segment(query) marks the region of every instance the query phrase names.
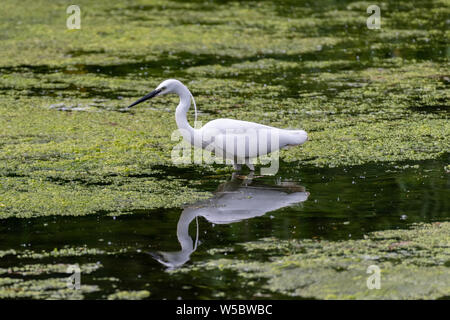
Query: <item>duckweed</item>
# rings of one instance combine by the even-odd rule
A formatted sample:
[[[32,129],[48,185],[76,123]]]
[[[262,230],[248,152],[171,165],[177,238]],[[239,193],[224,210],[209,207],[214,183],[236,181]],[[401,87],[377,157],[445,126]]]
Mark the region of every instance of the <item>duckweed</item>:
[[[176,273],[206,271],[210,272],[227,270],[235,272],[245,283],[250,284],[262,278],[267,282],[257,291],[264,290],[274,293],[279,293],[294,297],[322,299],[436,299],[450,296],[450,272],[448,267],[450,259],[450,222],[429,224],[417,224],[408,230],[390,230],[368,233],[365,239],[342,241],[287,240],[268,238],[240,244],[247,253],[247,260],[221,258],[206,260],[184,268],[169,272]],[[381,289],[368,289],[367,280],[370,275],[366,272],[371,265],[377,266],[380,270]],[[267,252],[271,258],[265,262],[253,258],[252,252]]]
[[[123,108],[167,78],[178,78],[192,90],[200,111],[198,119],[204,123],[218,117],[242,119],[285,128],[302,128],[308,132],[309,140],[304,146],[281,151],[283,171],[296,178],[303,169],[335,174],[332,168],[379,165],[378,169],[396,173],[406,170],[419,170],[421,179],[427,176],[428,168],[421,160],[439,159],[439,168],[423,188],[427,198],[422,207],[428,219],[442,218],[447,207],[433,202],[434,196],[442,200],[449,172],[448,153],[450,148],[448,50],[450,5],[442,0],[380,2],[383,26],[378,30],[366,29],[367,1],[327,1],[298,3],[290,1],[174,1],[152,0],[101,2],[78,0],[82,15],[81,30],[66,29],[66,2],[42,0],[2,1],[0,18],[0,219],[27,221],[74,215],[79,219],[140,213],[150,215],[162,208],[176,208],[211,196],[216,187],[208,184],[210,177],[222,181],[232,171],[222,166],[172,164],[170,154],[177,141],[173,141],[175,97],[162,97],[124,113]],[[448,266],[449,222],[419,224],[408,230],[392,230],[368,233],[366,239],[339,241],[261,239],[232,247],[211,248],[204,253],[209,259],[172,272],[174,277],[187,272],[220,271],[217,276],[242,281],[255,291],[245,297],[306,297],[330,299],[429,299],[450,297]],[[99,298],[118,299],[155,298],[154,291],[129,289],[118,278],[105,276],[103,266],[90,259],[130,254],[123,260],[129,261],[134,251],[126,245],[112,250],[77,244],[55,248],[3,247],[0,251],[0,298],[67,299]],[[78,261],[88,274],[80,290],[67,289],[64,270],[71,261]],[[373,263],[381,268],[381,290],[369,290],[366,285],[367,267]],[[323,203],[321,209],[349,219],[344,202],[325,204],[326,198],[316,197]],[[233,288],[230,281],[224,289],[215,278],[218,289],[211,294],[215,297],[228,297]],[[387,177],[398,180],[399,189],[406,194],[407,184],[417,177]],[[401,218],[410,215],[406,205],[395,211]],[[348,188],[340,196],[356,194]],[[13,223],[7,232],[18,232]],[[345,186],[354,178],[346,175]],[[260,259],[262,250],[270,259]],[[235,297],[241,297],[241,283]],[[238,250],[248,254],[244,260]]]
[[[203,122],[219,117],[231,117],[289,128],[302,128],[309,132],[310,141],[304,146],[281,152],[282,159],[304,165],[329,167],[377,162],[434,159],[449,151],[447,51],[445,44],[449,34],[444,21],[450,10],[439,1],[383,3],[383,27],[376,31],[365,29],[365,2],[328,3],[321,7],[264,1],[259,3],[215,2],[142,1],[134,6],[125,1],[106,3],[78,2],[82,12],[82,29],[66,30],[65,4],[40,0],[20,2],[4,1],[1,14],[0,93],[2,101],[0,108],[0,218],[20,217],[24,218],[48,215],[83,215],[104,212],[116,215],[143,209],[175,207],[207,197],[209,193],[190,188],[195,178],[182,179],[171,171],[170,153],[176,142],[170,140],[171,132],[176,128],[173,116],[176,99],[172,97],[161,98],[130,113],[117,112],[134,99],[146,93],[163,79],[173,77],[184,81],[196,96]],[[185,167],[200,174],[221,169],[193,164]]]

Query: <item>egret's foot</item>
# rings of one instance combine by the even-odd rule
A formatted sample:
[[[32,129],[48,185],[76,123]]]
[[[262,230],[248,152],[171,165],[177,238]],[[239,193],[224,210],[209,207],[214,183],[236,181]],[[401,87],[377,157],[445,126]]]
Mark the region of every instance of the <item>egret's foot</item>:
[[[235,171],[232,175],[232,179],[237,179],[242,180],[242,184],[243,186],[247,186],[251,184],[254,177],[254,172],[251,171],[248,175],[238,175]]]
[[[252,170],[245,178],[244,182],[242,183],[246,186],[250,185],[251,184],[254,177],[254,173]]]
[[[240,172],[233,172],[232,175],[231,180],[245,180],[247,177],[245,175],[241,175]]]

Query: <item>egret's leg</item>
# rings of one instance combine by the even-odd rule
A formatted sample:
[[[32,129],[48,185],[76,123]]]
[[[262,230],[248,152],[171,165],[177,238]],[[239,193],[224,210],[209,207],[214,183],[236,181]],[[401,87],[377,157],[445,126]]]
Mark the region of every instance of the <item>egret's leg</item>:
[[[250,185],[252,182],[254,175],[254,171],[251,171],[246,177],[246,178],[243,183],[246,186]]]
[[[250,164],[250,160],[248,159],[246,159],[246,164],[249,169],[253,172],[255,169],[254,170],[254,166],[251,162]]]

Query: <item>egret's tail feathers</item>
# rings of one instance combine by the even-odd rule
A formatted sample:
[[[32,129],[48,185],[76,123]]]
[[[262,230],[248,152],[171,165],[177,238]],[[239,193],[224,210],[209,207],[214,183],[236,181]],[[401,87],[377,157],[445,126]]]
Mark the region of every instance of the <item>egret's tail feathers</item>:
[[[304,143],[308,140],[308,137],[307,133],[303,130],[289,130],[288,139],[288,145],[300,145]]]

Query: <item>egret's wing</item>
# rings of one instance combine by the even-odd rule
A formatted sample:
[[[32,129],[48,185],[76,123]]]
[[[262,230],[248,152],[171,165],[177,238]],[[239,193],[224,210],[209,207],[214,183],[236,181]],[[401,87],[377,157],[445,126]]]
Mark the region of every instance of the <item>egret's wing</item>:
[[[307,138],[306,133],[302,130],[286,130],[251,122],[231,119],[216,119],[205,124],[201,129],[203,137],[203,148],[213,151],[217,154],[217,150],[221,150],[226,153],[229,159],[230,156],[240,158],[252,158],[270,153],[290,145],[298,145],[304,143]]]
[[[208,138],[204,139],[204,141],[208,141],[206,149],[213,152],[217,155],[229,158],[252,158],[272,152],[274,149],[278,149],[276,141],[271,142],[270,134],[266,129],[263,133],[261,130],[249,129],[242,129],[240,128],[235,130],[229,129],[225,131],[215,131],[215,134],[210,134],[214,131],[207,131]]]
[[[252,122],[245,121],[232,119],[217,119],[209,122],[203,126],[203,129],[212,129],[222,131],[224,132],[230,130],[244,130],[255,129],[253,130],[260,129],[278,129],[273,127],[272,127]]]

